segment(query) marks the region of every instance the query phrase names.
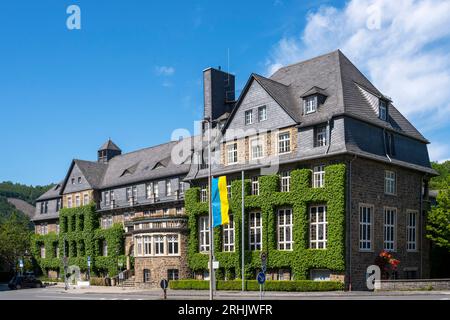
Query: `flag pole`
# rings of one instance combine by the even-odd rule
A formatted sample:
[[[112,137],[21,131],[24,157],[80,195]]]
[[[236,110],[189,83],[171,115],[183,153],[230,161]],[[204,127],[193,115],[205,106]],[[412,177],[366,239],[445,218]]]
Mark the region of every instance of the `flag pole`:
[[[212,123],[210,118],[207,119],[208,123],[208,177],[209,211],[209,242],[210,246],[209,251],[209,270],[210,268],[209,276],[210,280],[209,287],[209,292],[210,300],[213,300],[214,296],[213,292],[214,276],[213,261],[214,239],[213,234],[212,209],[212,196],[211,169],[211,123]]]
[[[245,291],[245,270],[244,272],[245,264],[245,239],[244,235],[245,225],[245,216],[244,201],[245,203],[244,196],[245,192],[244,185],[244,170],[242,170],[241,175],[242,175],[241,196],[242,201],[241,206],[241,223],[242,221],[241,230],[241,264],[242,284],[242,291]]]

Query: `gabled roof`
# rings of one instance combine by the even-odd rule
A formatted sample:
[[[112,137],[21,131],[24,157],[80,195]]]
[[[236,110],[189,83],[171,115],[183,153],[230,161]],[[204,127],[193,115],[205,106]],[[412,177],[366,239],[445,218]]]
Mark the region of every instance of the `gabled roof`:
[[[107,167],[107,164],[89,161],[74,159],[71,164],[62,185],[62,189],[64,190],[67,184],[70,175],[75,165],[79,168],[91,189],[95,189],[99,188],[105,172]]]
[[[104,150],[109,150],[122,151],[111,139],[107,139],[109,140],[107,141],[100,147],[99,151]]]
[[[328,96],[324,104],[315,113],[300,117],[298,122],[305,126],[325,120],[336,114],[344,114],[356,117],[381,127],[390,129],[424,142],[428,142],[412,124],[401,115],[391,102],[389,106],[389,121],[382,121],[359,89],[364,88],[376,96],[390,101],[390,99],[381,93],[350,61],[339,49],[332,52],[304,61],[281,68],[272,75],[270,79],[289,87],[292,95],[288,98],[298,102],[314,87],[320,88],[325,91]]]
[[[62,183],[64,182],[62,181],[51,188],[39,197],[37,200],[38,201],[53,199],[61,197]]]

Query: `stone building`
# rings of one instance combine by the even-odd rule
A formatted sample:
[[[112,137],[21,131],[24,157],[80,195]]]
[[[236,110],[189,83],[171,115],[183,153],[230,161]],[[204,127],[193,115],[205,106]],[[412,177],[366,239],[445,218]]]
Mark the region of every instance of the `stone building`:
[[[429,274],[429,244],[425,238],[428,180],[437,173],[430,166],[427,148],[428,141],[394,106],[392,99],[383,94],[338,50],[312,59],[281,68],[268,78],[252,73],[236,101],[233,75],[211,68],[204,70],[204,116],[221,135],[216,139],[211,158],[213,176],[227,175],[233,222],[220,228],[220,242],[215,249],[223,277],[229,279],[240,277],[240,253],[243,249],[249,258],[246,268],[247,277],[254,277],[258,271],[257,258],[259,250],[268,254],[268,278],[275,280],[305,279],[322,280],[338,279],[345,282],[348,288],[364,289],[366,270],[382,250],[391,251],[401,262],[394,278],[426,278]],[[64,181],[38,199],[35,218],[36,232],[44,233],[57,230],[58,210],[62,207],[82,206],[92,201],[96,204],[100,227],[105,228],[120,222],[125,230],[125,246],[126,266],[138,286],[153,286],[162,278],[208,278],[208,270],[205,259],[209,250],[209,222],[203,209],[207,196],[208,165],[204,143],[195,143],[201,136],[183,140],[188,146],[189,154],[183,163],[174,163],[170,151],[180,143],[176,141],[125,154],[110,140],[98,152],[98,162],[74,160]],[[231,192],[243,173],[246,179],[245,248],[240,247],[240,192]],[[185,203],[184,193],[190,186],[197,197],[195,203]],[[204,139],[207,126],[204,121],[202,134]]]

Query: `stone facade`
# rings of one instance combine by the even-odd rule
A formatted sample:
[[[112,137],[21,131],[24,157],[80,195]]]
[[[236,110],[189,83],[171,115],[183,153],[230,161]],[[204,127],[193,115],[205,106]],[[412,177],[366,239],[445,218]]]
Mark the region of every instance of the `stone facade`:
[[[395,248],[392,253],[395,258],[400,260],[398,271],[398,276],[401,280],[407,277],[407,273],[412,271],[418,278],[429,278],[429,252],[430,246],[429,242],[425,237],[425,214],[421,212],[422,194],[422,184],[423,174],[397,166],[390,165],[364,159],[358,158],[351,163],[351,207],[350,232],[346,232],[351,242],[351,258],[347,262],[347,275],[351,277],[352,289],[365,289],[366,270],[369,265],[373,265],[376,257],[383,249],[384,223],[384,207],[396,208]],[[372,249],[367,251],[359,250],[359,208],[361,204],[373,205],[372,242]],[[417,236],[417,249],[413,251],[408,251],[406,241],[407,231],[406,227],[407,221],[407,215],[408,211],[416,211],[418,215]],[[385,170],[390,170],[396,172],[396,187],[397,191],[395,195],[384,194],[384,180]]]

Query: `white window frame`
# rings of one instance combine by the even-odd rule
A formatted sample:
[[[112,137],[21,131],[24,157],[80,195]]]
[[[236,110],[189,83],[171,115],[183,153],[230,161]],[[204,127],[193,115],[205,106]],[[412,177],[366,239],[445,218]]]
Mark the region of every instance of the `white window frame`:
[[[292,208],[279,208],[277,214],[277,249],[285,251],[292,251],[294,243],[293,236],[293,215]]]
[[[258,211],[254,211],[256,212],[250,212],[249,215],[249,250],[254,251],[261,251],[262,249],[263,230],[262,221],[262,213]],[[257,235],[259,235],[259,242],[257,239]],[[252,238],[253,235],[253,240]]]
[[[230,165],[238,163],[238,157],[237,142],[235,142],[230,144],[229,144],[226,146],[227,150],[227,164]]]
[[[305,97],[304,102],[304,114],[310,114],[316,112],[317,108],[317,96],[308,96],[310,97]]]
[[[327,126],[325,125],[320,125],[315,127],[315,147],[320,147],[327,146],[328,143],[327,138]]]
[[[179,238],[180,238],[178,234],[168,234],[166,235],[167,241],[167,254],[170,256],[176,256],[180,254],[180,245]],[[172,253],[170,252],[171,250],[172,252]]]
[[[267,120],[267,107],[265,106],[261,106],[259,107],[258,108],[258,122],[261,122]]]
[[[323,165],[313,166],[313,188],[321,188],[325,186],[325,166]]]
[[[171,196],[172,194],[172,189],[171,180],[166,180],[166,196]]]
[[[83,194],[83,204],[84,206],[88,205],[90,201],[90,197],[89,194],[85,193],[87,194]]]
[[[385,194],[392,195],[396,195],[397,189],[397,176],[395,171],[389,170],[385,170],[384,184]]]
[[[234,219],[233,215],[229,215],[229,224],[224,224],[223,227],[223,251],[226,252],[234,252],[235,250],[235,230]]]
[[[254,195],[259,195],[259,177],[257,176],[253,176],[251,179],[251,194]]]
[[[417,210],[407,210],[406,219],[407,219],[406,224],[406,238],[407,242],[406,243],[406,247],[408,252],[417,252],[418,250],[418,229],[419,215]],[[411,223],[414,222],[414,224]]]
[[[159,196],[159,186],[158,182],[154,183],[153,184],[153,191],[155,198],[158,198]]]
[[[283,131],[285,132],[280,132],[278,135],[278,152],[279,154],[283,154],[290,153],[291,151],[291,132],[289,131]],[[287,139],[286,137],[287,135]]]
[[[200,196],[200,202],[208,202],[208,189],[206,185],[202,186],[201,185]]]
[[[202,216],[198,218],[199,239],[199,252],[201,253],[205,253],[209,252],[210,248],[209,237],[210,228],[209,223],[209,217],[207,216]]]
[[[327,205],[323,204],[317,205],[311,205],[309,208],[309,224],[310,222],[309,241],[310,245],[308,246],[312,249],[318,249],[322,250],[327,248],[327,231],[328,227],[327,210]],[[323,219],[319,221],[319,208],[323,208]],[[322,229],[323,237],[321,240],[319,237],[319,229]],[[315,221],[311,218],[315,215]],[[313,226],[315,226],[315,231],[313,231]]]
[[[391,207],[384,207],[383,220],[383,246],[384,250],[394,252],[396,251],[397,239],[397,208]]]
[[[72,208],[73,205],[72,200],[72,196],[68,196],[67,199],[67,206],[68,208]]]
[[[165,239],[164,235],[157,234],[159,235],[153,235],[153,244],[154,246],[153,251],[155,256],[160,256],[165,255],[166,250],[165,249]]]
[[[144,255],[143,242],[143,237],[141,236],[135,236],[134,240],[135,252],[135,256],[137,257],[142,256]]]
[[[290,171],[282,171],[280,175],[280,191],[283,192],[290,192]]]
[[[108,255],[108,244],[106,240],[103,240],[102,243],[102,256],[103,256],[107,257]]]
[[[78,193],[75,197],[75,207],[80,207],[81,205],[81,197]]]
[[[246,110],[244,113],[245,123],[245,125],[251,125],[253,122],[253,111],[251,108],[250,110]]]
[[[252,138],[250,139],[249,146],[250,150],[249,151],[251,160],[255,160],[260,159],[264,157],[264,142],[262,138],[258,136],[259,137]],[[256,153],[254,153],[254,147],[257,148]],[[256,142],[256,145],[253,144]]]
[[[359,251],[373,252],[373,247],[372,245],[374,236],[373,234],[374,230],[373,226],[374,216],[374,205],[361,203],[359,206]]]
[[[142,236],[142,256],[151,256],[153,252],[153,250],[152,237],[149,235],[146,235]]]
[[[151,181],[150,183],[146,183],[146,197],[147,199],[151,199],[153,194],[153,184]]]
[[[40,256],[41,258],[45,258],[46,256],[46,249],[44,244],[43,243],[40,247]]]

